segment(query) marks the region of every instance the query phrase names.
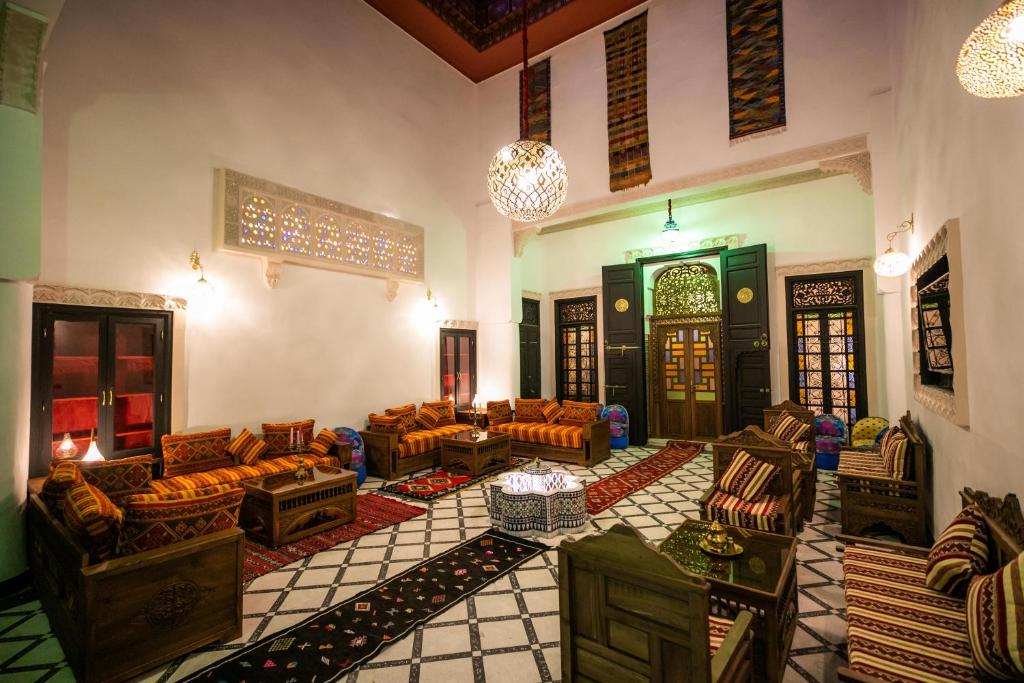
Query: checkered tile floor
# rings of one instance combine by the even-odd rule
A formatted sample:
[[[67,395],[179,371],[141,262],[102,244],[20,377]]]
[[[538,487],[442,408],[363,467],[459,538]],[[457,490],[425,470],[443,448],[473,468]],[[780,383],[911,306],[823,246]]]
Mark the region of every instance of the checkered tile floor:
[[[438,681],[485,681],[489,683],[560,680],[560,665],[556,553],[552,549],[417,629],[348,676],[347,682]],[[289,626],[489,528],[485,484],[430,502],[427,514],[314,555],[253,581],[245,590],[243,637],[238,641],[205,649],[141,678],[145,681],[175,681],[246,644]],[[815,518],[802,532],[798,549],[799,620],[785,681],[833,681],[846,653],[841,564],[833,535],[839,531],[837,492],[830,474],[820,474]],[[639,529],[650,541],[661,541],[686,517],[698,518],[697,500],[711,482],[710,455],[705,452],[683,467],[591,519],[595,531],[623,521]],[[0,681],[72,681],[59,646],[37,601],[32,599],[0,610]],[[611,458],[594,469],[568,467],[591,483],[658,451],[657,445],[614,452]],[[362,488],[376,491],[384,482],[370,478]]]

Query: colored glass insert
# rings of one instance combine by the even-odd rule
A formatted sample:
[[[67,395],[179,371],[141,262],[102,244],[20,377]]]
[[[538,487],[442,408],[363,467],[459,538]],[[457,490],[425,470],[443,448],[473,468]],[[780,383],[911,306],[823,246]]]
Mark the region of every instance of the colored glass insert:
[[[798,392],[798,401],[817,414],[833,414],[849,424],[857,420],[856,344],[855,311],[849,309],[829,312],[811,311],[795,312],[796,368]]]
[[[558,301],[559,335],[561,364],[560,373],[561,400],[596,401],[598,396],[597,385],[597,364],[596,297],[581,300]]]

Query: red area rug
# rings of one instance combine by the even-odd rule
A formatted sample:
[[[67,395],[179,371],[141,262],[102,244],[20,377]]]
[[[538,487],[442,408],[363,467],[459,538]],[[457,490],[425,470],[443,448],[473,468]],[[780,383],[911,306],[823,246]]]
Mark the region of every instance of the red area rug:
[[[356,515],[354,521],[277,548],[269,548],[248,538],[245,542],[245,563],[243,582],[247,583],[256,578],[297,560],[376,531],[423,514],[427,509],[371,493],[356,496]]]
[[[443,469],[439,469],[427,475],[406,481],[388,484],[381,487],[381,491],[387,493],[420,501],[430,501],[458,491],[489,479],[505,471],[521,466],[527,462],[526,458],[512,457],[507,466],[475,476],[466,473],[455,471],[451,473]]]
[[[695,458],[705,448],[703,443],[684,441],[669,441],[665,447],[656,453],[626,468],[587,487],[587,510],[589,514],[594,515],[609,508],[627,496],[649,485]]]

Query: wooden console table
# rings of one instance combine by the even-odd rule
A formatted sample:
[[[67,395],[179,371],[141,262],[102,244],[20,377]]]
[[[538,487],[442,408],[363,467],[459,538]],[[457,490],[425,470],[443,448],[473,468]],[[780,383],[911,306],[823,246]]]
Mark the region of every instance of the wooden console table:
[[[473,476],[502,468],[511,462],[511,440],[508,434],[497,432],[480,432],[476,441],[470,437],[471,432],[459,432],[451,437],[441,439],[441,465],[447,472],[452,468],[466,470]]]
[[[266,545],[274,547],[297,540],[354,520],[357,484],[355,472],[324,465],[317,465],[309,469],[309,478],[300,484],[291,472],[275,475],[244,483],[245,494],[240,513],[240,525],[249,536]]]

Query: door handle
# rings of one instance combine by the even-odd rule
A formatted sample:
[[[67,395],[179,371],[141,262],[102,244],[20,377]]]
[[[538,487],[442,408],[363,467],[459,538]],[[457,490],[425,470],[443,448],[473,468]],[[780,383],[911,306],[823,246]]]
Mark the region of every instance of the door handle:
[[[604,387],[606,391],[611,390],[612,395],[615,396],[616,390],[621,389],[625,389],[629,388],[625,385],[609,385],[605,384]]]
[[[105,389],[101,389],[101,400],[100,407],[105,406],[107,405],[106,398],[106,391]]]
[[[620,357],[624,355],[625,350],[639,350],[641,346],[635,345],[628,345],[624,344],[618,345],[611,345],[606,342],[605,347],[606,351],[613,351],[617,350],[620,351]]]
[[[769,348],[769,344],[768,337],[766,333],[762,333],[759,339],[753,341],[753,347],[756,349],[763,349],[767,350]]]

